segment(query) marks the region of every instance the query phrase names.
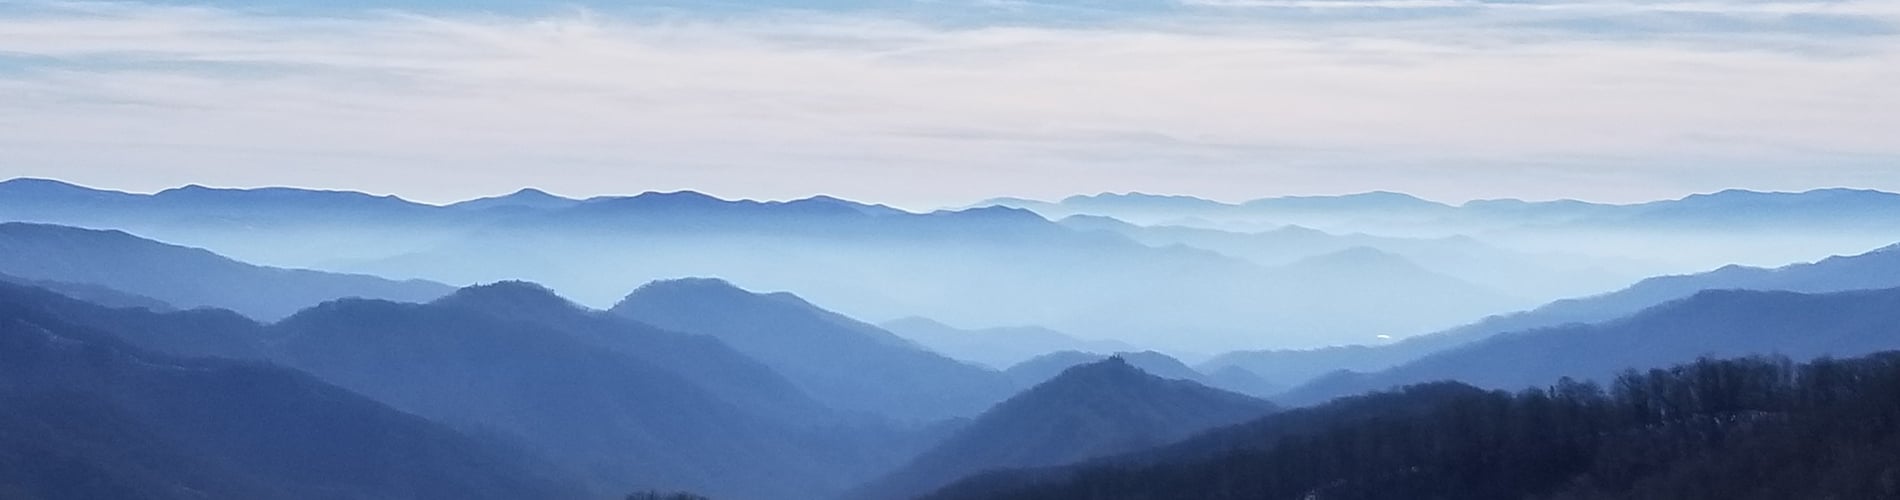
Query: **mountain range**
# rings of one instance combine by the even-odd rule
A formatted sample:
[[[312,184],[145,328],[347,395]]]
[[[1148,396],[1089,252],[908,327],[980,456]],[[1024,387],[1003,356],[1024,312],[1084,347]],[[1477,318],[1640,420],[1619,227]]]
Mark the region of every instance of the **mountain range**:
[[[1287,411],[1197,435],[1173,445],[1061,467],[997,471],[968,478],[922,498],[934,500],[1130,500],[1164,498],[1356,498],[1386,500],[1421,498],[1742,498],[1760,496],[1795,498],[1884,498],[1900,492],[1887,478],[1900,460],[1893,447],[1900,444],[1900,352],[1890,351],[1852,359],[1821,359],[1800,365],[1778,357],[1712,358],[1625,374],[1606,385],[1560,379],[1550,386],[1512,392],[1483,390],[1451,381],[1339,399],[1320,406]]]
[[[1849,357],[1887,350],[1900,350],[1900,288],[1812,294],[1778,291],[1708,290],[1612,321],[1543,328],[1503,334],[1436,353],[1388,369],[1367,374],[1335,373],[1275,397],[1289,404],[1310,404],[1341,396],[1437,380],[1456,380],[1488,388],[1513,389],[1548,383],[1563,377],[1607,381],[1620,371],[1687,363],[1699,357],[1736,357],[1761,354],[1783,355],[1800,362],[1822,356]]]
[[[1145,226],[1190,227],[1244,234],[1271,233],[1288,226],[1343,235],[1362,233],[1392,238],[1432,240],[1465,236],[1516,255],[1523,261],[1571,271],[1570,278],[1601,286],[1586,270],[1594,267],[1623,276],[1679,273],[1731,264],[1766,266],[1810,259],[1814,256],[1859,251],[1900,240],[1900,229],[1884,222],[1900,214],[1900,194],[1858,189],[1830,188],[1796,192],[1723,191],[1642,203],[1610,204],[1575,201],[1476,200],[1457,205],[1428,201],[1400,193],[1378,192],[1351,195],[1266,198],[1236,204],[1188,200],[1135,193],[1072,197],[1056,203],[1016,199],[989,200],[972,206],[1005,206],[1025,208],[1054,219],[1076,216],[1107,216]],[[1429,263],[1445,273],[1478,272],[1463,278],[1489,283],[1487,277],[1510,278],[1508,273],[1484,273],[1483,259],[1462,262],[1452,253],[1445,263]],[[1166,199],[1168,210],[1155,210],[1155,199]],[[1520,285],[1537,290],[1533,281],[1518,281]]]
[[[1157,195],[1134,192],[1071,196],[1056,202],[996,197],[970,206],[1006,206],[1029,209],[1056,219],[1076,215],[1101,215],[1148,224],[1187,219],[1214,220],[1278,219],[1283,223],[1299,224],[1302,218],[1326,222],[1318,225],[1337,225],[1342,222],[1379,220],[1424,222],[1433,224],[1460,225],[1512,223],[1526,225],[1572,224],[1589,225],[1636,223],[1672,227],[1704,224],[1772,226],[1821,222],[1846,227],[1870,227],[1870,220],[1854,217],[1855,213],[1876,217],[1900,215],[1900,194],[1858,189],[1829,188],[1797,192],[1767,192],[1736,189],[1692,195],[1677,199],[1628,204],[1593,203],[1574,200],[1530,201],[1511,199],[1474,200],[1457,205],[1426,200],[1408,194],[1382,191],[1340,195],[1267,197],[1232,204],[1182,195]]]
[[[11,498],[129,498],[152,499],[242,498],[436,498],[443,499],[586,498],[576,481],[541,462],[539,457],[501,442],[464,433],[386,406],[296,371],[254,362],[169,356],[131,346],[102,331],[70,323],[42,302],[70,299],[10,287],[0,303],[0,399],[8,410],[0,413],[0,496]]]
[[[1629,264],[1597,250],[1651,237],[1662,262],[1735,242],[1794,254],[1812,234],[1846,234],[1824,245],[1882,237],[1886,230],[1844,212],[1884,221],[1894,196],[1871,191],[1725,192],[1637,205],[1496,200],[1447,205],[1392,192],[1220,203],[1183,196],[1085,196],[1035,208],[1089,210],[1054,222],[1030,210],[994,206],[922,213],[822,196],[788,201],[727,200],[691,191],[572,199],[533,189],[442,206],[349,191],[183,187],[150,194],[119,193],[32,179],[0,182],[0,221],[0,244],[0,408],[0,498],[716,498],[724,500],[1178,498],[1886,498],[1900,443],[1894,350],[1900,346],[1900,245],[1774,268],[1731,265],[1634,281]],[[1567,288],[1613,291],[1548,302]],[[1361,233],[1339,227],[1414,229]],[[948,325],[1041,325],[964,329]]]
[[[1406,339],[1387,345],[1334,347],[1310,350],[1237,351],[1216,356],[1196,368],[1209,372],[1230,366],[1244,368],[1276,382],[1295,384],[1334,370],[1376,371],[1410,361],[1432,353],[1506,333],[1614,320],[1645,309],[1692,296],[1702,291],[1731,289],[1820,293],[1900,287],[1900,248],[1884,247],[1874,251],[1773,268],[1729,266],[1703,273],[1650,278],[1615,292],[1554,302],[1528,311],[1490,317],[1468,325]]]
[[[714,276],[768,289],[789,289],[853,316],[871,318],[928,317],[951,324],[1040,326],[1178,351],[1228,350],[1267,336],[1289,339],[1290,346],[1320,345],[1433,330],[1520,306],[1525,301],[1433,271],[1366,279],[1339,267],[1266,266],[1202,249],[1143,245],[1124,236],[1072,229],[1023,210],[992,208],[916,213],[822,196],[782,202],[725,200],[690,191],[570,200],[529,190],[468,205],[436,206],[359,193],[272,188],[252,190],[187,187],[147,195],[90,189],[52,181],[18,179],[0,183],[0,218],[118,230],[173,244],[200,247],[252,262],[465,284],[528,278],[593,307],[607,307],[632,284],[683,276]],[[1330,313],[1369,308],[1384,312],[1341,316]]]

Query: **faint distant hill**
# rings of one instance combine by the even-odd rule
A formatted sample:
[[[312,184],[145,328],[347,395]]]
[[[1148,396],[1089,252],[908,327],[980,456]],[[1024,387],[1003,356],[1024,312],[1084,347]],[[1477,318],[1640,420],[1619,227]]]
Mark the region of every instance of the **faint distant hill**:
[[[756,294],[715,279],[683,279],[649,283],[634,291],[612,309],[614,313],[663,328],[715,337],[777,370],[824,403],[835,408],[868,412],[908,420],[925,421],[972,414],[1007,396],[1013,387],[1001,373],[941,356],[882,329],[817,307],[789,293]]]
[[[1699,357],[1732,357],[1769,354],[1785,355],[1798,361],[1823,356],[1847,357],[1900,348],[1900,292],[1900,288],[1812,294],[1778,291],[1710,290],[1646,309],[1625,318],[1597,323],[1538,328],[1499,335],[1440,352],[1384,370],[1367,374],[1340,373],[1323,377],[1275,398],[1288,404],[1309,404],[1340,396],[1426,381],[1455,380],[1489,388],[1515,389],[1542,384],[1564,377],[1605,381],[1622,369],[1644,369],[1692,361]]]
[[[1784,228],[1819,225],[1834,228],[1871,228],[1900,215],[1900,194],[1860,189],[1829,188],[1797,192],[1766,192],[1736,189],[1692,195],[1677,199],[1622,205],[1581,202],[1574,200],[1528,201],[1513,199],[1476,200],[1457,205],[1424,200],[1408,194],[1380,191],[1341,195],[1269,197],[1231,204],[1190,197],[1108,193],[1071,197],[1055,202],[1010,198],[987,199],[971,206],[997,205],[1026,208],[1056,219],[1076,215],[1102,215],[1149,225],[1187,219],[1218,221],[1250,220],[1333,228],[1351,226],[1376,227],[1412,223],[1466,229],[1550,226],[1654,228]]]
[[[1475,323],[1382,346],[1354,346],[1307,350],[1243,351],[1223,354],[1199,366],[1208,372],[1228,365],[1245,368],[1271,380],[1294,382],[1339,369],[1370,371],[1383,369],[1433,353],[1502,333],[1616,319],[1670,301],[1686,298],[1702,291],[1723,289],[1772,290],[1818,293],[1900,287],[1900,245],[1852,256],[1836,256],[1811,263],[1797,264],[1770,269],[1730,266],[1705,273],[1651,278],[1619,291],[1595,296],[1557,301],[1529,311],[1487,318]]]
[[[45,223],[103,229],[118,229],[155,239],[208,249],[248,261],[307,268],[339,260],[376,257],[423,249],[446,237],[465,233],[481,221],[471,218],[468,211],[450,210],[388,196],[378,196],[358,192],[288,188],[219,188],[191,185],[145,194],[87,188],[49,179],[19,178],[0,182],[0,220]]]
[[[1059,351],[1117,352],[1138,350],[1127,343],[1111,340],[1083,340],[1051,329],[1033,326],[988,328],[972,330],[953,327],[927,318],[913,316],[881,323],[880,327],[938,353],[956,359],[974,362],[995,368],[1005,368],[1043,354]]]
[[[0,272],[30,280],[92,285],[153,298],[178,308],[212,307],[227,308],[264,321],[276,320],[323,301],[346,297],[380,298],[403,301],[428,301],[452,291],[447,285],[419,280],[395,281],[369,276],[256,266],[235,261],[204,250],[160,243],[119,232],[25,223],[0,223]],[[120,296],[118,301],[135,300]]]
[[[1790,227],[1804,225],[1817,225],[1846,228],[1871,228],[1885,226],[1886,222],[1900,217],[1900,194],[1862,189],[1829,188],[1797,192],[1765,192],[1736,189],[1688,196],[1681,199],[1638,204],[1600,217],[1584,220],[1586,224],[1624,223],[1689,228],[1732,227]]]
[[[1568,254],[1533,254],[1503,249],[1467,236],[1419,238],[1377,236],[1360,233],[1336,234],[1299,226],[1286,226],[1264,231],[1233,231],[1181,225],[1140,226],[1104,216],[1076,215],[1061,219],[1061,225],[1079,230],[1113,232],[1150,246],[1180,245],[1204,249],[1266,265],[1288,265],[1304,259],[1358,249],[1371,249],[1407,259],[1426,269],[1517,296],[1548,299],[1615,289],[1643,276],[1621,269],[1640,266],[1631,262]]]
[[[448,208],[467,210],[551,210],[568,208],[582,203],[584,201],[557,196],[538,189],[526,188],[505,195],[468,200],[447,205]]]
[[[1271,404],[1241,395],[1213,389],[1189,381],[1165,379],[1144,372],[1118,357],[1075,367],[1000,404],[975,419],[971,424],[898,470],[857,490],[850,498],[876,499],[905,498],[927,493],[964,476],[991,469],[1060,465],[1167,444],[1210,428],[1256,418],[1273,411]]]
[[[303,373],[257,362],[179,358],[135,348],[103,332],[67,321],[63,296],[0,285],[0,366],[0,448],[0,496],[9,498],[274,499],[392,498],[451,499],[586,498],[589,493],[573,488],[574,481],[539,463],[531,453],[461,433],[325,383]]]

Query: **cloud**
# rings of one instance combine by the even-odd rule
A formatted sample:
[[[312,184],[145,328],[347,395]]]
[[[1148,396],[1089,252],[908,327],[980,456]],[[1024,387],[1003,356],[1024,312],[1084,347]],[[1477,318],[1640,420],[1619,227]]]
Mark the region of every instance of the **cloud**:
[[[1233,198],[1282,193],[1401,189],[1449,199],[1511,195],[1625,199],[1736,185],[1795,189],[1813,183],[1900,188],[1900,169],[1881,169],[1900,155],[1890,133],[1900,125],[1900,38],[1879,29],[1898,19],[1887,2],[1520,3],[1366,0],[1362,2],[1254,1],[1080,22],[995,21],[947,26],[928,17],[885,12],[762,11],[735,13],[573,10],[548,16],[428,11],[281,13],[127,3],[0,3],[0,148],[9,151],[0,174],[46,175],[147,190],[185,182],[306,185],[390,191],[438,201],[532,184],[578,194],[690,188],[733,196],[784,197],[823,192],[916,205],[955,202],[998,194],[1056,195],[1101,190],[1174,191]],[[1420,15],[1324,15],[1282,12],[1352,8],[1428,12]]]

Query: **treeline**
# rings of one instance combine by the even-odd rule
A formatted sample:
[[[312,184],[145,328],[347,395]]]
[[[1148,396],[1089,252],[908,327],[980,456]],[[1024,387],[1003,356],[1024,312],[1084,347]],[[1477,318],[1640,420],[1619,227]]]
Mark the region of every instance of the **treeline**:
[[[1133,465],[1098,465],[1031,476],[976,477],[935,494],[936,499],[1110,500],[1219,499],[1787,499],[1900,499],[1900,352],[1846,360],[1823,359],[1797,365],[1784,358],[1705,359],[1673,368],[1625,372],[1607,385],[1564,379],[1551,386],[1514,393],[1417,387],[1376,398],[1362,398],[1273,416],[1248,426],[1269,430],[1282,423],[1289,431],[1257,435],[1259,442],[1231,443],[1225,452],[1193,459],[1148,461]],[[1366,407],[1369,401],[1391,411]]]

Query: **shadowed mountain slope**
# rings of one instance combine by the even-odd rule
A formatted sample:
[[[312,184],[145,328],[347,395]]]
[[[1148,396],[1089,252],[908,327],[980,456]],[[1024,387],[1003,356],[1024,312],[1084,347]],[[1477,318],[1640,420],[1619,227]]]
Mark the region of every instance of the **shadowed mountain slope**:
[[[204,250],[160,243],[120,232],[26,223],[0,223],[0,272],[26,279],[94,285],[154,298],[180,308],[214,307],[229,309],[263,321],[273,321],[320,302],[345,297],[377,298],[402,301],[428,301],[453,290],[448,286],[423,280],[395,281],[369,276],[256,266],[232,260]]]
[[[994,407],[936,447],[923,453],[904,467],[854,492],[852,499],[906,498],[926,493],[959,478],[990,469],[1060,465],[1164,445],[1210,428],[1259,417],[1273,410],[1272,404],[1241,395],[1213,389],[1188,381],[1166,379],[1143,372],[1118,356],[1093,363],[1077,366]]]
[[[459,499],[584,498],[584,493],[521,451],[471,437],[322,382],[302,373],[256,362],[178,358],[146,351],[115,340],[110,334],[64,321],[59,313],[39,303],[48,296],[15,291],[0,297],[0,406],[0,497],[21,498],[201,499],[206,498],[308,499],[363,498]]]
[[[1815,294],[1730,290],[1709,290],[1613,321],[1546,328],[1504,334],[1431,355],[1389,369],[1368,374],[1337,374],[1319,379],[1275,398],[1289,404],[1308,404],[1343,395],[1433,380],[1457,380],[1485,387],[1514,389],[1568,377],[1604,381],[1623,369],[1639,369],[1688,362],[1702,356],[1726,357],[1778,353],[1800,361],[1821,356],[1854,356],[1882,350],[1900,349],[1900,289]]]
[[[780,372],[822,402],[834,408],[868,412],[905,420],[926,421],[973,414],[1007,396],[1013,387],[1001,373],[944,357],[884,330],[820,308],[788,293],[757,294],[714,279],[684,279],[649,283],[631,293],[611,310],[617,314],[666,329],[713,336]]]
[[[1650,278],[1617,292],[1554,302],[1528,311],[1490,317],[1475,323],[1380,346],[1350,346],[1305,350],[1241,351],[1220,355],[1196,367],[1208,372],[1227,366],[1239,366],[1271,380],[1298,383],[1335,370],[1376,371],[1499,334],[1582,323],[1596,323],[1624,317],[1650,307],[1693,296],[1704,290],[1739,289],[1820,293],[1900,287],[1900,245],[1851,256],[1836,256],[1809,263],[1794,264],[1771,269],[1731,266],[1704,273]]]

